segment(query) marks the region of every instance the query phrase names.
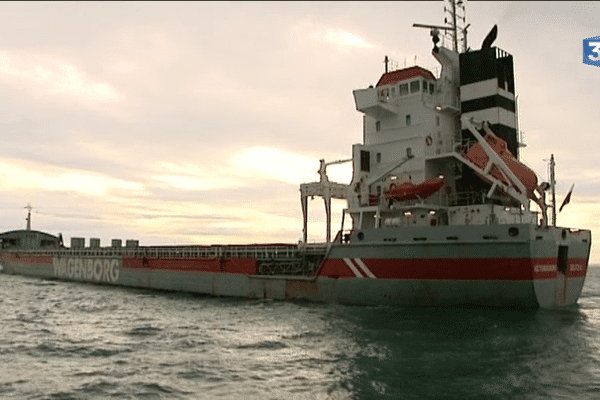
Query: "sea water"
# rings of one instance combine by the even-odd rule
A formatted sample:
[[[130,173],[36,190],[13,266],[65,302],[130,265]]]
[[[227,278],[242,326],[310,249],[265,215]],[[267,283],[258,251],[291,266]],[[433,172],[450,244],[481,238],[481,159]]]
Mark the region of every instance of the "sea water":
[[[209,297],[44,280],[0,274],[0,399],[11,399],[447,399],[600,399],[600,267],[591,267],[578,306],[552,310],[519,310],[472,308],[417,308],[363,307]]]

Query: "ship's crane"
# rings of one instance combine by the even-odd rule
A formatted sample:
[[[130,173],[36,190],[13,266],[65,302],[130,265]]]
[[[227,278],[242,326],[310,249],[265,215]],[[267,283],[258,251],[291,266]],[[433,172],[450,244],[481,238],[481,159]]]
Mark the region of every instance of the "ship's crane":
[[[352,161],[351,157],[350,159],[337,160],[329,162],[325,162],[324,158],[320,160],[320,166],[318,171],[320,178],[320,182],[329,182],[328,177],[326,171],[327,166],[346,163]]]
[[[353,159],[346,159],[327,162],[321,158],[318,172],[320,177],[320,182],[305,183],[300,185],[302,210],[303,212],[303,243],[307,243],[308,203],[308,197],[318,196],[324,199],[326,215],[326,240],[329,244],[331,240],[331,199],[347,199],[349,185],[329,181],[326,170],[328,166],[338,164],[348,163]]]

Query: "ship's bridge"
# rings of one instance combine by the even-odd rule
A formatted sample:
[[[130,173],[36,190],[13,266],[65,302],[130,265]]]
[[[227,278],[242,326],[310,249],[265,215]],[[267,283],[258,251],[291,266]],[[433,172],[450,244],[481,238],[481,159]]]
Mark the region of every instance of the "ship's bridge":
[[[387,118],[397,116],[400,112],[399,106],[407,100],[414,101],[417,96],[422,100],[429,100],[434,95],[436,82],[435,76],[429,71],[419,66],[414,66],[407,68],[385,73],[380,78],[375,87],[370,86],[369,88],[357,90],[353,92],[357,109],[367,115],[376,119]]]
[[[28,229],[26,230],[18,230],[0,233],[0,250],[16,250],[49,249],[60,248],[62,245],[62,236],[56,236],[43,232]]]

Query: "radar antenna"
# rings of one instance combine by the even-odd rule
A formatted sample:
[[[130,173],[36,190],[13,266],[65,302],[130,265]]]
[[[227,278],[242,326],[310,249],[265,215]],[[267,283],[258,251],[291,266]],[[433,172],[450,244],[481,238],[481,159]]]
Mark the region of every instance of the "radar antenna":
[[[413,23],[413,27],[430,28],[434,43],[434,49],[437,48],[437,44],[440,40],[439,35],[439,30],[443,32],[444,41],[449,41],[452,45],[452,50],[460,53],[468,51],[467,40],[467,30],[471,24],[466,24],[466,15],[465,6],[466,0],[446,0],[449,4],[443,8],[446,15],[444,19],[445,26],[430,25]]]

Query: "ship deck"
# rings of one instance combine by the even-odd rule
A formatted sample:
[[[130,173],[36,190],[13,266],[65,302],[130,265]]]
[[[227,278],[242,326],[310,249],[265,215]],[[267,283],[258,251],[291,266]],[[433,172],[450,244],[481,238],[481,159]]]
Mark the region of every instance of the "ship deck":
[[[327,243],[317,243],[300,246],[293,244],[269,244],[192,246],[148,246],[126,247],[78,248],[52,248],[27,250],[18,248],[10,249],[3,249],[4,252],[11,252],[26,253],[30,255],[65,256],[90,257],[116,257],[155,258],[242,258],[265,259],[287,259],[299,257],[306,255],[324,255],[327,248]]]

